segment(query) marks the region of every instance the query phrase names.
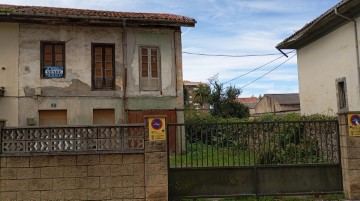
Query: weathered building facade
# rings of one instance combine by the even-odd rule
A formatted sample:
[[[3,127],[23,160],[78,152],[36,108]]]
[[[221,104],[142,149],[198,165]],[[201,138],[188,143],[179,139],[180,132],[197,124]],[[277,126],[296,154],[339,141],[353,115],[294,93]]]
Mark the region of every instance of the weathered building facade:
[[[264,94],[263,98],[256,104],[255,110],[255,114],[273,113],[296,112],[300,110],[300,105],[299,94],[297,93],[292,93],[288,94]]]
[[[74,125],[135,123],[138,115],[142,115],[144,111],[156,110],[171,113],[175,119],[182,119],[183,114],[174,110],[183,108],[183,97],[181,45],[181,26],[195,26],[196,20],[177,15],[159,14],[129,13],[59,8],[0,5],[0,72],[0,86],[4,86],[4,97],[0,97],[0,119],[7,119],[7,126],[48,125]]]

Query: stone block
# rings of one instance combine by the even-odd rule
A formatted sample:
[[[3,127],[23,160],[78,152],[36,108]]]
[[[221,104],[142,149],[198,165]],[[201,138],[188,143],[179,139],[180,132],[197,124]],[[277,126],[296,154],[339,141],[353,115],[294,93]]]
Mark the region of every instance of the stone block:
[[[6,161],[6,157],[0,157],[0,167],[7,167]]]
[[[88,176],[110,176],[111,174],[111,166],[109,165],[97,165],[95,166],[88,166]]]
[[[52,179],[29,179],[28,182],[29,186],[29,190],[52,190],[53,188],[52,183]]]
[[[132,164],[124,164],[122,165],[111,165],[111,174],[112,176],[129,175],[133,175],[134,171],[133,167],[135,166]]]
[[[137,164],[133,166],[133,174],[136,175],[143,175],[145,171],[145,164]]]
[[[108,154],[106,155],[100,155],[100,164],[122,164],[123,159],[123,155],[121,154]]]
[[[77,165],[98,165],[100,163],[99,156],[100,155],[77,155]]]
[[[360,137],[353,137],[351,136],[347,138],[347,147],[350,148],[360,148]]]
[[[134,189],[132,188],[112,188],[111,191],[111,198],[114,199],[133,198],[134,196]]]
[[[56,190],[73,189],[77,188],[76,187],[76,178],[54,178],[53,181],[53,189]]]
[[[112,176],[110,177],[100,177],[100,188],[104,189],[105,188],[111,188],[118,187],[122,187],[122,176]]]
[[[166,141],[146,141],[145,144],[145,153],[158,152],[166,152],[167,150],[167,145]]]
[[[145,180],[145,184],[147,187],[151,186],[149,187],[163,186],[167,186],[168,184],[168,179],[167,175],[147,175]]]
[[[7,157],[7,162],[6,160],[7,167],[29,167],[29,157]]]
[[[145,198],[145,187],[134,187],[134,198]]]
[[[111,195],[111,190],[109,189],[88,189],[87,193],[88,195],[88,199],[86,200],[106,200],[110,199]]]
[[[0,192],[0,200],[3,201],[16,201],[17,199],[17,193],[15,192]]]
[[[71,190],[45,191],[41,191],[41,200],[87,200],[87,189],[77,189],[75,190]]]
[[[145,153],[145,162],[146,166],[148,164],[160,164],[165,163],[166,165],[167,157],[167,153],[165,152],[156,152],[154,153]]]
[[[358,148],[347,148],[344,156],[345,157],[349,159],[360,159],[360,147]],[[341,153],[343,153],[342,151]]]
[[[340,125],[347,125],[348,123],[348,119],[346,114],[340,114],[342,115],[338,115],[338,121]]]
[[[99,177],[88,177],[84,178],[76,178],[76,188],[79,189],[95,189],[100,187],[100,181]]]
[[[18,192],[17,193],[17,200],[20,201],[20,200],[27,201],[36,201],[41,200],[41,191],[20,191]]]
[[[133,187],[134,185],[134,177],[132,176],[123,176],[122,179],[123,183],[123,187]]]
[[[16,168],[0,168],[0,179],[16,179],[17,177],[17,173]]]
[[[56,156],[56,159],[59,166],[72,166],[76,165],[77,159],[78,158],[74,155],[75,156]]]
[[[28,181],[26,180],[1,180],[6,182],[4,183],[6,184],[4,190],[7,191],[23,191],[28,190]]]
[[[57,156],[32,156],[34,157],[30,157],[30,166],[33,167],[49,167],[56,166],[60,165],[58,163]]]
[[[2,179],[0,179],[0,192],[5,191],[6,191],[6,180]]]
[[[145,186],[145,176],[144,174],[142,175],[135,175],[133,176],[133,180],[134,186],[138,187],[141,186]]]
[[[144,162],[144,154],[124,154],[123,157],[123,164],[143,164]]]
[[[17,168],[17,178],[20,179],[26,179],[35,178],[39,178],[41,177],[41,173],[40,168]]]
[[[58,167],[42,167],[41,170],[41,178],[56,178],[63,177],[64,175],[64,167],[60,167],[62,166]]]
[[[86,177],[87,175],[87,166],[65,166],[64,168],[64,172],[63,176],[66,177]]]
[[[167,186],[165,187],[146,187],[146,200],[153,199],[157,199],[161,200],[163,199],[167,199]]]
[[[159,164],[147,164],[146,166],[146,170],[147,174],[167,174],[168,168],[167,169],[167,164],[163,163]]]
[[[351,170],[359,170],[360,172],[360,159],[348,159],[348,169]]]

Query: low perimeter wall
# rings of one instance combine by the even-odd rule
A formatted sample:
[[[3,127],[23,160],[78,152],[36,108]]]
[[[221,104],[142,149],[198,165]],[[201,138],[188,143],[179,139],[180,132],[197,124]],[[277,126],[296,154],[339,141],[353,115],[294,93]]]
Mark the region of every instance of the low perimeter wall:
[[[15,200],[124,200],[167,200],[168,192],[166,141],[149,141],[145,140],[144,148],[136,153],[103,153],[67,155],[63,155],[8,156],[4,155],[0,156],[1,161],[0,166],[0,201]]]

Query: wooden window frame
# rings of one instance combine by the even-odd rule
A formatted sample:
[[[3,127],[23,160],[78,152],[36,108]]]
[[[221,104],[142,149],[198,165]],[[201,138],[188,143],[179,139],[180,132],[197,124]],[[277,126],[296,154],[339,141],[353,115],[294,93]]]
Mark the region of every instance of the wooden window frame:
[[[139,58],[139,67],[140,91],[161,91],[161,85],[162,81],[161,72],[161,56],[160,47],[156,46],[152,46],[140,45],[139,48],[139,54],[138,52]],[[151,78],[152,73],[151,68],[151,59],[149,59],[148,60],[148,76],[147,78],[142,76],[142,49],[144,48],[150,50],[148,53],[148,57],[150,54],[150,58],[151,58],[151,53],[151,49],[156,49],[157,51],[157,78],[158,80],[157,89],[144,89],[144,87],[142,85],[143,79],[147,79],[150,80]]]
[[[91,46],[91,63],[92,61],[91,68],[91,74],[92,90],[97,91],[111,91],[115,90],[115,44],[105,43],[92,43]],[[107,47],[111,47],[112,49],[112,78],[113,76],[112,82],[112,86],[110,87],[106,87],[106,85],[104,85],[105,72],[105,68],[106,67],[102,66],[103,79],[102,88],[96,88],[95,85],[95,48],[97,47],[105,48]],[[103,64],[105,58],[104,54],[103,53],[102,58]],[[101,50],[104,51],[104,50],[105,49]]]
[[[53,78],[48,78],[44,77],[43,72],[43,67],[46,67],[44,63],[44,57],[45,45],[52,45],[53,53],[52,57],[53,62],[52,60],[54,66],[56,66],[57,65],[54,65],[55,59],[54,49],[55,45],[61,45],[63,50],[62,59],[63,63],[64,77],[61,78],[65,78],[66,76],[66,59],[65,61],[66,55],[65,42],[61,41],[41,41],[40,44],[40,75],[41,79],[55,79]]]

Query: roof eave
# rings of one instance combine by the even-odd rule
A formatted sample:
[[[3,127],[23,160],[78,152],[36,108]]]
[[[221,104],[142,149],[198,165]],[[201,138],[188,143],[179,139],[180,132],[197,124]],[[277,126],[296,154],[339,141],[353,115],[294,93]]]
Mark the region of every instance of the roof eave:
[[[103,26],[150,26],[161,26],[178,27],[182,26],[187,27],[194,27],[196,22],[197,21],[186,21],[166,19],[153,19],[131,18],[116,18],[96,16],[71,15],[63,15],[32,13],[0,13],[0,21],[5,22],[27,22],[43,24],[77,24]]]
[[[338,9],[338,12],[349,17],[354,18],[359,15],[360,11],[360,1],[351,1],[349,0],[327,11],[328,13],[324,15],[312,22],[310,26],[306,27],[307,25],[303,28],[298,31],[299,33],[295,34],[288,38],[283,41],[276,46],[277,49],[299,49],[309,44],[327,34],[349,22],[349,21],[335,14],[335,8]]]

